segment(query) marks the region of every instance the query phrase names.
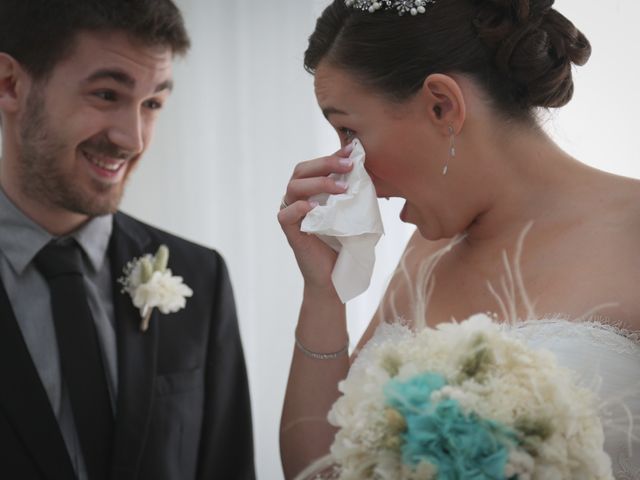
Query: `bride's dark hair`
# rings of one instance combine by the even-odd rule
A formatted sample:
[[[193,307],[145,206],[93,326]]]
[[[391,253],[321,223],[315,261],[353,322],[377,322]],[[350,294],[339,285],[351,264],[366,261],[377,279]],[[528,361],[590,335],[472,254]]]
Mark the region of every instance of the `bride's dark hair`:
[[[588,40],[568,19],[552,8],[554,0],[439,0],[428,6],[424,14],[399,16],[395,10],[380,10],[370,14],[347,7],[343,0],[335,0],[322,13],[310,38],[304,60],[305,68],[312,74],[323,60],[354,75],[366,85],[397,101],[406,100],[420,89],[425,78],[432,73],[461,73],[472,77],[486,92],[499,112],[513,119],[532,120],[534,107],[560,107],[568,102],[573,94],[572,64],[583,65],[592,52]]]

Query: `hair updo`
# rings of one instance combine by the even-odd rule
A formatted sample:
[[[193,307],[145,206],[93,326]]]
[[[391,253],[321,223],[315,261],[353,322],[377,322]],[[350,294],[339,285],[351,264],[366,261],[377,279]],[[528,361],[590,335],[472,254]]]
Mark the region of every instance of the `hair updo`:
[[[498,111],[512,118],[532,120],[534,107],[561,107],[570,100],[573,93],[572,64],[583,65],[590,56],[591,48],[587,38],[564,16],[552,8],[554,0],[436,0],[424,14],[399,16],[394,9],[369,13],[347,7],[343,0],[335,0],[324,11],[318,20],[304,58],[305,69],[313,73],[322,59],[351,73],[366,85],[396,101],[407,100],[420,89],[425,78],[432,73],[459,73],[469,75],[484,89]]]

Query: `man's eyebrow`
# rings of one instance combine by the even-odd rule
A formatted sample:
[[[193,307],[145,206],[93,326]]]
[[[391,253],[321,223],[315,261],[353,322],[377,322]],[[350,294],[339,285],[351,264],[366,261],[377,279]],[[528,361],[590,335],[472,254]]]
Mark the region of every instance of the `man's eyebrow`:
[[[125,72],[115,69],[101,69],[93,73],[86,79],[85,83],[91,83],[105,79],[110,79],[130,89],[134,88],[136,83],[135,79]],[[172,91],[173,87],[173,81],[169,79],[157,85],[153,92],[156,93],[166,90]]]
[[[154,93],[157,93],[166,90],[168,90],[170,93],[173,89],[174,84],[172,80],[167,80],[161,83],[155,88]]]
[[[93,83],[93,82],[105,79],[111,79],[131,89],[135,86],[135,80],[131,76],[126,73],[119,70],[109,69],[102,69],[94,72],[86,79],[85,83]]]
[[[332,114],[336,114],[347,115],[347,112],[338,109],[333,107],[328,107],[322,110],[323,115],[328,119],[328,117]]]

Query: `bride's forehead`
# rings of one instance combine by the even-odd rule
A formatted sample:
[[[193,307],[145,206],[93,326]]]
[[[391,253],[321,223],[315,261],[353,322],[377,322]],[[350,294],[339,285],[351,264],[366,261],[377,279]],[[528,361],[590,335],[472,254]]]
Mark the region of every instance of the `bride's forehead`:
[[[315,93],[317,101],[323,111],[340,110],[347,114],[358,113],[369,116],[386,116],[405,106],[391,102],[378,92],[365,85],[349,72],[330,66],[317,68],[314,80]]]
[[[343,69],[338,68],[326,63],[321,63],[316,70],[314,77],[314,87],[318,100],[325,99],[344,99],[366,93],[365,87],[351,74]]]

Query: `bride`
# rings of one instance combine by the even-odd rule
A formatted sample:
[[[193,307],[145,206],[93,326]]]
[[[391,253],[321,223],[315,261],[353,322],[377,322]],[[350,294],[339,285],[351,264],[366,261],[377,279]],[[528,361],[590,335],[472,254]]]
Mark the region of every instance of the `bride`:
[[[329,178],[328,174],[349,172],[349,143],[357,136],[367,152],[366,166],[379,197],[400,197],[406,200],[400,219],[418,226],[403,259],[407,268],[392,279],[387,295],[358,346],[366,345],[380,321],[415,317],[410,285],[419,281],[419,266],[461,234],[463,238],[440,259],[432,272],[433,286],[426,321],[430,326],[482,312],[501,312],[488,285],[500,285],[504,274],[503,253],[513,257],[521,232],[531,223],[519,264],[523,282],[540,318],[570,319],[529,322],[519,329],[529,342],[554,351],[561,362],[574,369],[587,381],[599,378],[601,400],[622,399],[624,413],[612,413],[605,446],[612,460],[616,479],[640,478],[640,444],[632,445],[639,431],[621,427],[622,420],[640,416],[640,341],[640,182],[592,169],[564,152],[543,132],[536,119],[537,109],[561,107],[572,98],[572,64],[583,65],[591,54],[588,40],[571,22],[552,8],[553,0],[334,0],[319,19],[305,55],[305,68],[315,75],[315,91],[320,108],[340,137],[343,147],[335,154],[297,164],[288,186],[278,218],[304,277],[304,291],[282,418],[280,441],[285,477],[291,478],[328,451],[336,431],[326,420],[328,410],[338,397],[337,383],[346,377],[350,366],[345,311],[329,278],[337,255],[317,238],[300,232],[301,219],[316,205],[308,199],[318,193],[342,194],[348,187]],[[526,304],[516,302],[516,315],[526,318]],[[597,306],[597,318],[588,315]]]

